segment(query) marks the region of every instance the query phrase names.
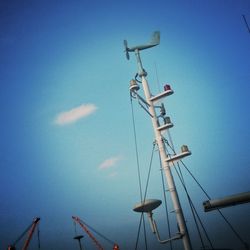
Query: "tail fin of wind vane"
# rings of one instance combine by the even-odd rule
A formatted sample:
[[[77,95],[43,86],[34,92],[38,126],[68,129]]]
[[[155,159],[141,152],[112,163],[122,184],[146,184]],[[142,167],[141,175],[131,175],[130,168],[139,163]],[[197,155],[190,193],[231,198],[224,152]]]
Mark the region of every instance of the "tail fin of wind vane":
[[[152,36],[151,44],[155,46],[159,44],[160,42],[160,32],[159,31],[155,31]]]

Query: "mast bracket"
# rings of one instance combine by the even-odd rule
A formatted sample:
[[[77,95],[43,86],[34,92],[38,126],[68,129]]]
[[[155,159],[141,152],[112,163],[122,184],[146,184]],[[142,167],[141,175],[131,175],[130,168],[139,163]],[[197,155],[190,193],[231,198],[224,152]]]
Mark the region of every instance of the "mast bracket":
[[[181,147],[182,151],[182,152],[178,154],[171,156],[168,157],[165,161],[170,164],[174,165],[175,163],[176,162],[187,156],[191,155],[191,151],[189,151],[188,147],[185,145],[184,145]]]

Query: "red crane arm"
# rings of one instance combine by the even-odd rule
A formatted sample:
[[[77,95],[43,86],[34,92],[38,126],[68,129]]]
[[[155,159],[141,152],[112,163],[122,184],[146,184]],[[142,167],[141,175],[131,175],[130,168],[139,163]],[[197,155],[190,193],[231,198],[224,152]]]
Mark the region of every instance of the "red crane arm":
[[[99,250],[104,250],[104,249],[92,234],[88,229],[82,222],[80,219],[80,218],[72,216],[73,220],[75,220],[83,229],[93,241],[97,246]]]
[[[28,247],[33,234],[35,229],[37,225],[40,220],[40,218],[35,218],[31,227],[29,233],[28,237],[22,249],[23,250],[27,250]]]

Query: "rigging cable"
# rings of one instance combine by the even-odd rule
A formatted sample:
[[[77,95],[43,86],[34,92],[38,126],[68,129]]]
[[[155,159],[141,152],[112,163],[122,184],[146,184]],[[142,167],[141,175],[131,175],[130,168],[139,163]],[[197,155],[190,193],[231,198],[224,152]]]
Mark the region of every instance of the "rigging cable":
[[[165,210],[167,219],[168,231],[169,240],[171,237],[171,231],[169,217],[168,208],[166,196],[166,189],[164,181],[163,172],[163,170],[161,161],[160,159],[161,176],[162,184],[164,199],[165,208],[166,208]],[[172,241],[170,241],[170,249],[173,250]],[[160,152],[159,154],[159,159],[160,157]]]
[[[244,22],[249,33],[250,33],[250,28],[246,19],[245,15],[242,15]]]
[[[135,122],[135,118],[134,111],[133,107],[132,96],[130,96],[131,110],[132,114],[133,130],[135,145],[136,154],[137,168],[138,178],[140,193],[141,202],[143,201],[142,198],[142,190],[141,175],[140,170],[139,157],[137,141],[136,131]],[[145,220],[143,212],[141,217],[140,224],[141,226],[141,219],[143,222],[144,234],[144,238],[146,250],[147,250],[147,239],[146,235]],[[136,247],[137,247],[139,239],[140,226],[139,225],[138,231],[136,243]]]
[[[154,63],[156,76],[157,80],[157,84],[158,90],[160,93],[160,85],[159,80],[157,67],[156,62]]]
[[[179,178],[181,181],[186,193],[189,203],[193,216],[197,229],[201,242],[204,250],[205,248],[205,247],[202,236],[200,230],[198,222],[197,224],[196,216],[198,220],[208,241],[210,245],[211,248],[214,249],[213,246],[213,245],[210,239],[203,223],[198,213],[190,196],[187,190],[186,183],[185,185],[184,177],[181,170],[180,165],[177,161],[178,172],[177,170],[175,166],[174,166],[177,173],[177,175],[179,170]]]
[[[144,198],[143,202],[145,202],[146,197],[147,193],[148,186],[149,182],[150,175],[152,166],[153,157],[155,149],[155,147],[156,143],[154,141],[153,146],[153,147],[151,155],[150,163],[148,173],[146,185],[145,189]]]
[[[76,223],[74,219],[73,222],[75,235],[76,237],[77,235]]]
[[[29,230],[33,224],[33,221],[25,230],[13,244],[15,246],[24,236]]]
[[[148,173],[146,184],[144,195],[143,203],[145,202],[146,198],[147,192],[149,181],[151,170],[152,168],[153,154],[154,156],[155,146],[156,145],[154,141],[153,146],[153,147],[151,155],[150,163]],[[138,230],[137,237],[136,245],[135,249],[137,249],[139,236],[140,229],[141,225],[142,217],[143,213],[141,213],[141,216]]]
[[[168,143],[169,146],[175,154],[175,148],[174,147],[173,141],[170,133],[169,130],[167,130],[167,135],[168,135],[170,142],[170,144]],[[171,145],[170,145],[171,144]]]
[[[248,244],[244,241],[236,230],[224,215],[220,210],[221,209],[216,209],[224,220],[228,225],[232,231],[242,244],[244,245],[245,249],[249,249]],[[208,199],[210,200],[211,198],[199,182],[194,176],[192,173],[187,167],[182,160],[180,160],[185,169],[186,169],[191,176],[203,192]]]
[[[183,186],[188,199],[191,210],[196,226],[201,242],[202,245],[205,250],[205,248],[203,240],[199,226],[200,223],[200,227],[201,226],[207,240],[208,241],[211,248],[212,249],[214,249],[212,242],[204,225],[198,213],[190,196],[188,192],[187,188],[185,184],[184,178],[180,167],[180,164],[177,162],[179,173],[179,178]],[[178,172],[175,166],[174,166],[177,173],[178,175]],[[196,218],[198,219],[199,223],[198,225]]]
[[[191,198],[189,194],[188,193],[187,188],[185,184],[184,178],[180,167],[179,163],[177,163],[179,171],[179,173],[177,170],[175,164],[173,164],[176,172],[179,178],[187,196],[190,208],[194,219],[201,243],[203,247],[204,248],[205,248],[201,233],[197,220],[198,217],[198,219],[200,224],[212,249],[214,249],[212,243],[204,226],[193,203]],[[164,142],[170,147],[174,154],[176,154],[170,132],[168,130],[168,135],[171,145],[169,143],[165,138],[163,138]],[[167,146],[166,149],[167,151]],[[168,151],[167,153],[169,154]]]
[[[182,174],[179,173],[175,165],[174,164],[174,168],[180,180],[185,192],[188,199],[188,200],[191,210],[196,226],[203,249],[205,249],[204,241],[203,241],[201,233],[197,220],[198,219],[201,226],[209,243],[211,248],[214,249],[213,245],[204,226],[196,209],[188,192],[186,185],[185,186],[184,180]]]
[[[81,219],[80,221],[85,225],[91,230],[102,238],[106,240],[108,242],[113,245],[116,243],[99,232],[91,226]]]
[[[137,250],[139,240],[140,232],[141,225],[143,214],[142,212],[141,215],[140,220],[137,233],[136,243],[135,246],[135,250]]]
[[[37,226],[37,230],[38,244],[38,249],[40,249],[40,234],[39,223]]]

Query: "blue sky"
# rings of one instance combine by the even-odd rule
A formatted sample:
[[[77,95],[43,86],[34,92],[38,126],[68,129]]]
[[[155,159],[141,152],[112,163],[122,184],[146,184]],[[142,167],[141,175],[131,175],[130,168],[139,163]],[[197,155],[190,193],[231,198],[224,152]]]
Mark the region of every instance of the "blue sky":
[[[187,144],[193,155],[184,161],[211,196],[215,198],[250,190],[249,155],[250,143],[249,126],[250,36],[242,17],[243,13],[250,24],[250,1],[119,1],[13,1],[0,2],[0,101],[1,112],[0,169],[0,192],[1,196],[0,211],[0,248],[4,249],[15,240],[36,216],[41,217],[40,227],[41,249],[52,250],[79,249],[74,239],[74,228],[71,215],[78,216],[120,245],[121,249],[134,249],[140,216],[132,211],[133,205],[140,200],[138,183],[129,91],[129,82],[137,72],[134,54],[128,62],[124,54],[123,39],[127,39],[130,46],[148,41],[152,32],[158,29],[161,33],[161,45],[141,53],[144,66],[148,73],[148,80],[153,94],[159,93],[158,87],[170,82],[175,94],[163,101],[174,124],[171,134],[177,150],[183,144]],[[216,213],[206,214],[202,211],[202,202],[206,199],[187,175],[191,194],[216,246],[240,249],[241,245],[232,235],[228,236],[228,230]],[[154,138],[149,117],[134,101],[140,161],[144,186]],[[223,210],[245,240],[249,234],[249,204]],[[148,198],[162,198],[159,166],[155,154]],[[177,182],[194,245],[198,249],[197,237],[180,186]],[[154,213],[163,236],[167,234],[163,207]],[[169,249],[157,243],[147,223],[149,249]],[[95,249],[87,237],[82,241],[86,249]],[[35,234],[30,249],[37,249],[37,238]],[[111,249],[110,245],[100,240],[105,249]],[[171,214],[171,221],[175,230],[175,218]],[[139,249],[146,249],[141,239]],[[22,242],[16,247],[21,248]]]

